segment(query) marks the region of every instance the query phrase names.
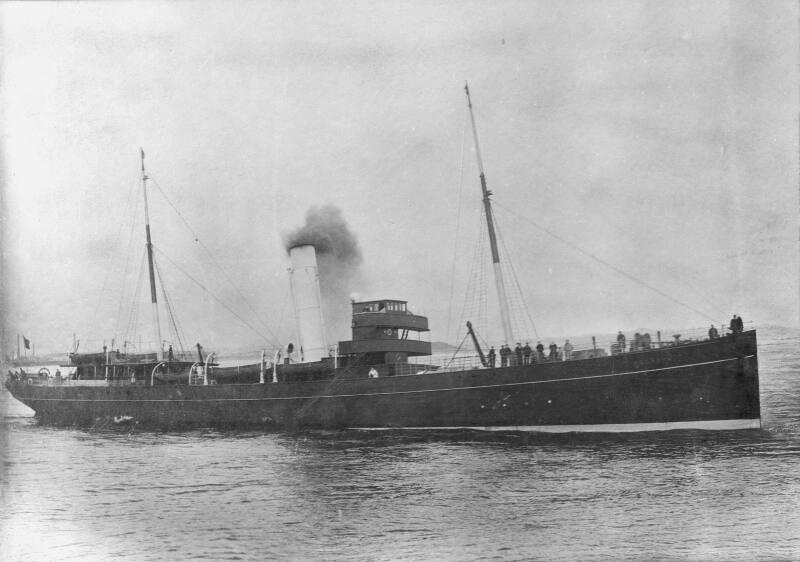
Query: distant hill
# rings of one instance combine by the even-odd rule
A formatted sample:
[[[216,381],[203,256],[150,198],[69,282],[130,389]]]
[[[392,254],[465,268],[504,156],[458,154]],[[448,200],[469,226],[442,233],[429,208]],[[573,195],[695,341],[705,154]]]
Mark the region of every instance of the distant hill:
[[[454,351],[458,348],[452,345],[445,342],[431,342],[432,353],[436,354],[445,353],[449,353]]]

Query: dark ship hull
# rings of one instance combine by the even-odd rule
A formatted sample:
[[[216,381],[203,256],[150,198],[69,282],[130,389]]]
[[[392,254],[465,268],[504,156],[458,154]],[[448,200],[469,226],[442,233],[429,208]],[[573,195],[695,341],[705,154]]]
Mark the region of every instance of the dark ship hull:
[[[449,370],[408,360],[432,355],[431,343],[419,337],[428,330],[428,318],[410,313],[406,301],[392,299],[352,302],[352,339],[328,347],[323,321],[316,243],[325,251],[318,232],[301,230],[287,245],[291,291],[295,314],[297,346],[279,344],[254,367],[222,369],[198,349],[197,362],[187,355],[173,355],[171,344],[164,362],[149,219],[145,225],[150,286],[159,354],[130,355],[104,348],[102,353],[70,354],[70,379],[37,377],[11,373],[6,384],[13,396],[33,409],[41,423],[67,426],[127,422],[155,428],[203,427],[330,428],[384,429],[388,428],[553,431],[637,431],[690,428],[705,429],[740,429],[761,427],[756,332],[743,330],[740,318],[731,322],[731,336],[698,341],[660,342],[651,349],[649,334],[637,334],[627,351],[622,332],[609,357],[604,350],[593,347],[573,354],[574,347],[551,345],[550,361],[537,352],[534,364],[522,364],[527,349],[501,347],[501,368],[494,367],[495,349],[484,355],[470,322],[466,323],[480,361],[480,367]],[[512,329],[486,179],[481,162],[469,91],[465,86],[478,159],[486,225],[488,229],[504,343],[520,341]],[[147,178],[141,151],[141,177],[147,219]],[[265,357],[274,357],[275,366],[267,373]],[[504,366],[510,355],[513,366]]]
[[[6,385],[16,398],[33,409],[42,424],[86,426],[105,421],[124,421],[155,428],[203,427],[326,428],[386,429],[391,428],[508,430],[513,431],[642,431],[672,429],[743,429],[760,427],[758,368],[755,330],[733,336],[611,356],[506,367],[368,378],[349,369],[331,370],[326,379],[294,382],[267,382],[260,384],[84,386],[43,386],[10,380]]]

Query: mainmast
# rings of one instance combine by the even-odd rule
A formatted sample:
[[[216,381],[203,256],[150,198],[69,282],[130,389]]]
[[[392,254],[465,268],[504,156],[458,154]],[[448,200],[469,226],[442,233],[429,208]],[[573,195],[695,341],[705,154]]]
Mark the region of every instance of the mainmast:
[[[145,171],[144,162],[145,154],[140,147],[141,157],[141,174],[144,199],[145,220],[146,232],[146,243],[149,273],[151,299],[157,340],[157,359],[163,359],[163,354],[161,332],[154,272],[152,243],[151,240],[149,214],[146,184],[148,177]]]
[[[490,198],[492,192],[488,190],[479,145],[477,131],[468,86],[465,82],[465,90],[468,102],[475,148],[480,175],[480,179],[491,249],[495,280],[498,296],[501,319],[505,341],[508,345],[513,343],[513,335],[511,327],[509,308],[500,261],[495,230]]]

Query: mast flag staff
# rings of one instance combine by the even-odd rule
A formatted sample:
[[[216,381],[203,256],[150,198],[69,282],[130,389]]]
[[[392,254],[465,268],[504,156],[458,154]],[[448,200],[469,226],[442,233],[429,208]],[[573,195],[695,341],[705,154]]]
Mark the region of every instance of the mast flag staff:
[[[477,130],[474,117],[468,83],[465,82],[465,90],[467,98],[478,165],[485,212],[489,234],[495,280],[498,296],[501,319],[505,341],[505,343],[513,343],[513,335],[511,326],[509,308],[500,261],[490,199],[492,192],[488,190],[482,160],[478,139]]]

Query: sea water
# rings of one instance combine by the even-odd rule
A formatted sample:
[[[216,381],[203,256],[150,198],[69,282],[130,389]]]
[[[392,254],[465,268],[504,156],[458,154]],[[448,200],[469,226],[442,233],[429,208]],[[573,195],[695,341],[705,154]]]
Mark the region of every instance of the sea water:
[[[296,433],[194,431],[175,433],[97,429],[81,430],[42,427],[33,422],[30,411],[3,393],[6,414],[0,423],[1,484],[0,559],[5,560],[416,560],[540,559],[545,560],[612,559],[800,559],[800,339],[796,330],[766,329],[758,331],[763,429],[735,432],[688,431],[633,434],[518,434],[319,431]]]

